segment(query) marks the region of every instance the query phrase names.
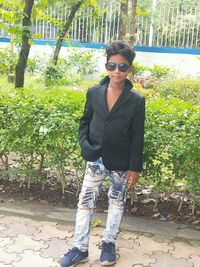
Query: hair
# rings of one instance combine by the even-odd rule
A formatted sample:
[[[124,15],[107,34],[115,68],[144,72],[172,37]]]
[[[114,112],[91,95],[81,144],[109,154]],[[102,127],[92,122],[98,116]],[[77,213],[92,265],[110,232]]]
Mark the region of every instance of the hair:
[[[118,54],[124,57],[128,61],[131,66],[136,55],[134,49],[129,46],[128,44],[123,41],[116,41],[111,44],[111,45],[106,48],[106,52],[107,62],[109,61],[110,57],[111,57]]]

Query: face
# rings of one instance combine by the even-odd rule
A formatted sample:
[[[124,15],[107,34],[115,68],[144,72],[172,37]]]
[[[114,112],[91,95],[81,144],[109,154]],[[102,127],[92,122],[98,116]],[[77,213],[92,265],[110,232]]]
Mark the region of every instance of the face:
[[[116,64],[109,64],[111,65],[108,71],[108,69],[107,68],[108,75],[110,79],[110,81],[117,83],[121,83],[125,81],[129,73],[132,71],[133,67],[133,66],[128,64],[130,63],[122,56],[118,54],[111,57],[110,58],[108,62],[109,63],[111,62]],[[116,65],[117,63],[117,67]],[[112,66],[112,70],[111,68]],[[118,65],[119,64],[121,65]]]

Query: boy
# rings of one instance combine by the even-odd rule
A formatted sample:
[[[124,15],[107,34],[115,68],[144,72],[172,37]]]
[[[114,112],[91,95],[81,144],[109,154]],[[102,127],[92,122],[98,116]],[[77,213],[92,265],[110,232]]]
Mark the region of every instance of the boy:
[[[79,141],[83,158],[87,160],[87,164],[81,192],[79,198],[74,240],[74,246],[59,262],[62,267],[69,267],[88,260],[88,249],[90,226],[94,206],[100,186],[107,175],[110,179],[110,185],[108,194],[109,202],[108,214],[106,228],[103,234],[102,241],[100,261],[102,266],[112,265],[116,262],[115,243],[123,214],[127,189],[135,186],[142,168],[145,104],[144,97],[132,90],[132,83],[126,78],[133,69],[132,63],[135,57],[135,52],[125,43],[121,41],[115,41],[106,50],[107,62],[105,65],[108,75],[99,84],[88,89],[84,112],[79,124]]]

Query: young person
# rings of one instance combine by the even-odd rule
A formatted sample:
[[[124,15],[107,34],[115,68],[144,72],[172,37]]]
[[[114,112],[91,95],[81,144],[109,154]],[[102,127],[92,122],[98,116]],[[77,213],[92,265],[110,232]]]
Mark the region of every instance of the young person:
[[[108,75],[99,84],[88,89],[84,112],[79,124],[79,140],[83,157],[87,162],[86,169],[81,192],[79,198],[74,240],[74,247],[67,253],[63,257],[59,262],[62,267],[69,267],[88,260],[88,250],[90,227],[94,206],[98,195],[99,189],[105,177],[109,175],[110,181],[109,191],[108,194],[109,204],[106,228],[103,234],[100,259],[102,266],[112,265],[116,262],[115,243],[119,229],[123,214],[127,189],[135,186],[142,168],[144,129],[145,105],[145,101],[143,96],[133,90],[131,82],[127,78],[128,74],[134,69],[132,63],[135,57],[135,51],[122,41],[115,41],[106,50],[107,61],[105,65]]]

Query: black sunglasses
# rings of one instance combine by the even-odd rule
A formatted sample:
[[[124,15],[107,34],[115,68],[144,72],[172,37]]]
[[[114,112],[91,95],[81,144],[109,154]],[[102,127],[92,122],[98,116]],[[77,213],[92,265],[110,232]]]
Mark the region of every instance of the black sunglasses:
[[[125,63],[115,64],[117,63],[111,62],[107,62],[105,65],[106,69],[109,71],[114,71],[118,66],[119,71],[124,72],[128,71],[130,65],[129,65]]]

